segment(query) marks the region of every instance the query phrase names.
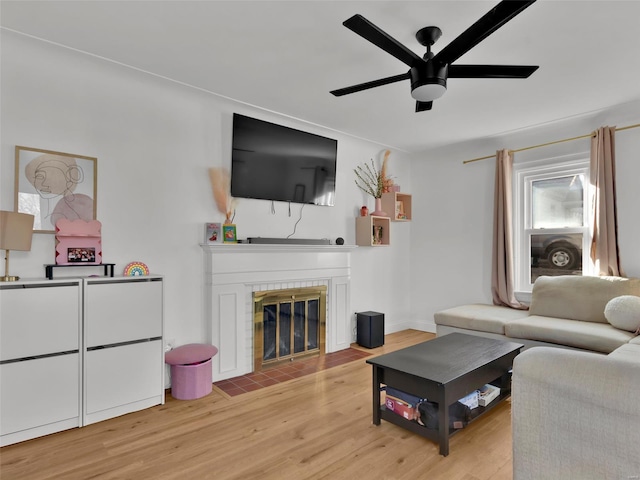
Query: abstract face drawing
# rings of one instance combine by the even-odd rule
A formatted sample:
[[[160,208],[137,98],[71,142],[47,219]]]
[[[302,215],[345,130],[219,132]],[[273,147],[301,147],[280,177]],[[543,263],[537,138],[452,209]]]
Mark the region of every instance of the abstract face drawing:
[[[43,219],[48,219],[53,227],[59,219],[64,218],[71,220],[79,219],[88,221],[93,219],[93,199],[85,194],[75,194],[76,187],[85,180],[84,172],[73,157],[50,154],[42,154],[30,161],[25,167],[25,177],[33,186],[43,200],[42,209]]]
[[[83,171],[78,166],[74,158],[50,154],[44,154],[35,158],[26,165],[25,170],[25,176],[43,198],[53,198],[72,194],[78,183],[81,183],[84,179]]]

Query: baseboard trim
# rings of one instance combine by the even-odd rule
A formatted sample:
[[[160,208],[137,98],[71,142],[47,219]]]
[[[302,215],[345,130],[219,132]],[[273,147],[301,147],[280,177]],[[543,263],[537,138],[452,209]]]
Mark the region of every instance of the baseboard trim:
[[[410,329],[422,331],[432,333],[436,333],[436,327],[435,323],[431,322],[421,321],[408,321],[406,322],[390,324],[385,324],[385,334],[395,333],[401,331]]]

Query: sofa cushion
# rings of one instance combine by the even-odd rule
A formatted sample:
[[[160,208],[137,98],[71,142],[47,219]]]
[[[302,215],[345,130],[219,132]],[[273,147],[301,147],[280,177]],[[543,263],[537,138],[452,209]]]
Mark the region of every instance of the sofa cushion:
[[[640,279],[636,279],[617,277],[561,276],[552,277],[542,276],[535,281],[532,292],[532,298],[529,311],[530,315],[535,315],[593,322],[607,323],[604,313],[606,304],[613,298],[623,295],[640,295]]]
[[[524,311],[501,306],[482,304],[469,304],[455,307],[434,313],[434,322],[439,325],[443,325],[454,327],[499,334],[505,334],[504,325],[513,320],[527,317],[528,313]]]
[[[604,311],[604,315],[608,322],[616,328],[633,332],[638,332],[640,329],[640,297],[631,295],[623,295],[612,299],[607,304]]]
[[[628,342],[631,344],[640,345],[640,336],[637,336],[633,338]]]
[[[580,321],[533,315],[526,318],[512,321],[505,325],[505,333],[508,337],[542,341],[605,353],[609,353],[633,338],[633,334],[613,327],[607,323],[584,322]]]
[[[628,343],[619,347],[609,354],[609,356],[618,359],[627,360],[635,362],[640,365],[640,344],[634,344]]]

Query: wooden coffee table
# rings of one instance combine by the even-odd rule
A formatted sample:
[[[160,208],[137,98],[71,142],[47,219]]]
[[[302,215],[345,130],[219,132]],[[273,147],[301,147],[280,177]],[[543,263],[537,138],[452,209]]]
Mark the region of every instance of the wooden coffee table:
[[[379,426],[382,419],[407,429],[424,437],[439,443],[441,455],[446,456],[449,452],[449,437],[460,430],[449,431],[449,406],[485,384],[492,383],[503,386],[500,396],[486,407],[479,407],[473,410],[474,419],[490,410],[510,395],[510,372],[515,356],[523,349],[521,344],[459,333],[452,333],[441,337],[367,360],[373,367],[373,423]],[[387,410],[381,403],[381,385],[386,385],[438,404],[438,430],[428,429],[415,421],[410,421],[395,413]]]

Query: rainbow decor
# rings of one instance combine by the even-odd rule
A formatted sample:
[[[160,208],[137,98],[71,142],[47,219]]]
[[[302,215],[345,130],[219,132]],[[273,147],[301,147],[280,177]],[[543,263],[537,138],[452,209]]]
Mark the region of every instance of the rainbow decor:
[[[132,262],[127,265],[124,269],[123,276],[142,276],[149,275],[149,269],[147,265],[141,262]]]

